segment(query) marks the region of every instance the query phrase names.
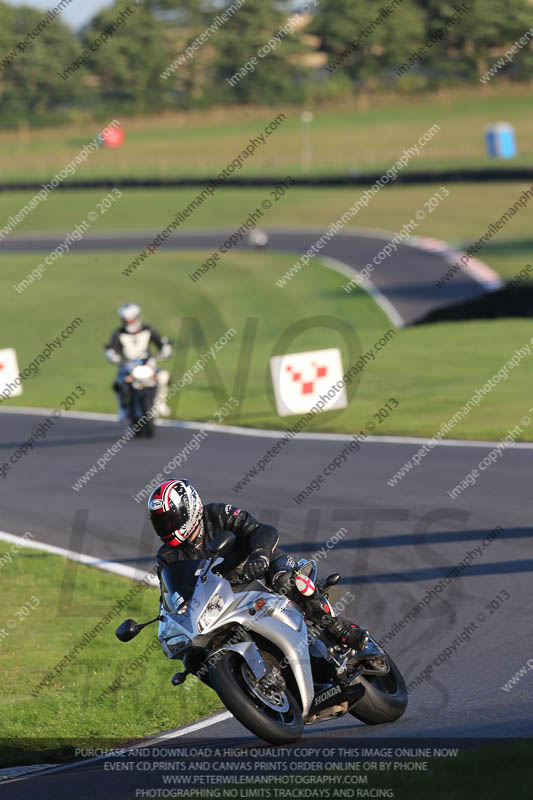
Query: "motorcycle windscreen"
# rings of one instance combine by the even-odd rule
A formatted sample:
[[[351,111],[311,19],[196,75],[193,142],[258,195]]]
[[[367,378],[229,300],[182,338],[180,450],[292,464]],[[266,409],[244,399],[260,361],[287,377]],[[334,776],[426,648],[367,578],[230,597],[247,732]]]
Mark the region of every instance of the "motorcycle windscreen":
[[[203,559],[201,560],[185,560],[175,561],[165,565],[161,571],[161,577],[164,589],[172,596],[176,591],[186,603],[192,596],[200,573],[207,560]]]

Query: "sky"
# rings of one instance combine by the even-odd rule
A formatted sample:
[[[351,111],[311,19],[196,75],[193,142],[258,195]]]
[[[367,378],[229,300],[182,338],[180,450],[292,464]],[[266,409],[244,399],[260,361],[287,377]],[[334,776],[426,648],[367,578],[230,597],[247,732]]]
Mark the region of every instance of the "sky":
[[[82,25],[88,21],[96,12],[105,7],[112,5],[112,0],[72,0],[69,6],[64,9],[60,17],[74,29],[78,29]],[[4,0],[8,5],[17,6],[25,5],[46,11],[56,6],[58,0]]]
[[[112,5],[113,0],[72,0],[69,6],[64,9],[61,15],[61,19],[76,30],[88,21],[96,12],[105,7]],[[40,9],[44,11],[54,8],[57,4],[57,0],[4,0],[8,5],[17,6],[24,5]]]

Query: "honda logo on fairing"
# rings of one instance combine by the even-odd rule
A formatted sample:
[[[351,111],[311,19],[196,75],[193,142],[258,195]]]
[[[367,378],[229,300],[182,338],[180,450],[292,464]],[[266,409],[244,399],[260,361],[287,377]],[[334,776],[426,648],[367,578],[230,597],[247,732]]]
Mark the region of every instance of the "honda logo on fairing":
[[[323,692],[315,697],[315,705],[319,705],[326,700],[341,692],[340,686],[335,686]]]

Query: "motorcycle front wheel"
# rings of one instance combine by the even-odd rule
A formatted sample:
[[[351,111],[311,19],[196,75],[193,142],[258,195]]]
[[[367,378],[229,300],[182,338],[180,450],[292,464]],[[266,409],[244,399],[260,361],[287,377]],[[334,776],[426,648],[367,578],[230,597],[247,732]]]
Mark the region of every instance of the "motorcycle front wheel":
[[[135,431],[135,436],[139,438],[153,438],[155,431],[154,418],[147,415],[153,406],[154,392],[149,390],[132,392],[130,407],[130,426],[139,425],[140,427]]]
[[[288,690],[275,687],[266,688],[258,682],[244,659],[237,652],[227,651],[209,670],[210,683],[228,710],[247,728],[258,737],[272,744],[284,744],[298,741],[302,734],[304,725],[301,710],[297,702]]]

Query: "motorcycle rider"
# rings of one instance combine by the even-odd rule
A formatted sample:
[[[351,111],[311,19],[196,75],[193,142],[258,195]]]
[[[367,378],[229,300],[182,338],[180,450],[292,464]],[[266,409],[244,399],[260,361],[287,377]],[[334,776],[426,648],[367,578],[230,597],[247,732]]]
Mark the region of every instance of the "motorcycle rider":
[[[162,336],[152,327],[142,323],[141,309],[137,304],[130,302],[124,304],[117,310],[122,323],[120,327],[114,330],[108,343],[105,347],[106,358],[111,363],[119,365],[117,375],[113,384],[113,389],[117,395],[119,419],[121,421],[127,418],[128,393],[124,380],[129,370],[127,362],[139,359],[147,359],[150,355],[150,346],[154,345],[159,352],[159,358],[166,359],[172,355],[172,348],[168,338]],[[170,376],[167,370],[156,370],[157,385],[154,404],[156,412],[159,416],[169,416],[171,411],[166,402],[166,395]]]
[[[159,577],[164,565],[176,560],[207,558],[211,555],[206,545],[222,530],[232,531],[236,538],[235,544],[220,566],[221,573],[231,582],[240,578],[250,581],[262,578],[276,592],[287,596],[297,604],[309,619],[323,627],[337,642],[355,650],[361,649],[366,639],[366,630],[335,614],[334,610],[308,577],[294,575],[296,561],[278,547],[279,536],[276,528],[268,524],[258,522],[251,514],[230,504],[214,503],[204,505],[195,488],[185,479],[172,479],[164,482],[153,490],[148,500],[149,517],[156,533],[163,542],[156,556]]]

